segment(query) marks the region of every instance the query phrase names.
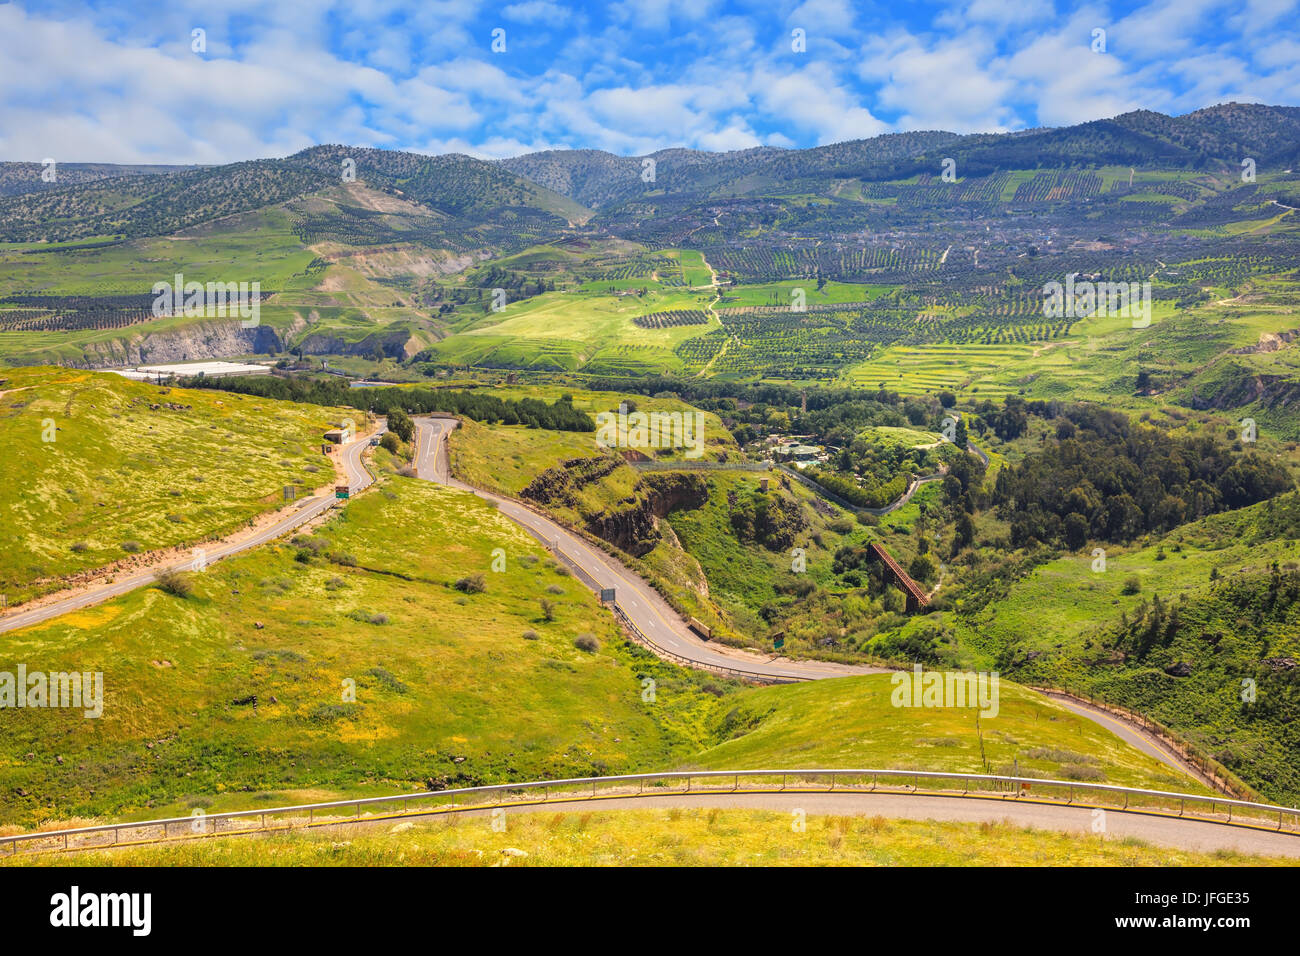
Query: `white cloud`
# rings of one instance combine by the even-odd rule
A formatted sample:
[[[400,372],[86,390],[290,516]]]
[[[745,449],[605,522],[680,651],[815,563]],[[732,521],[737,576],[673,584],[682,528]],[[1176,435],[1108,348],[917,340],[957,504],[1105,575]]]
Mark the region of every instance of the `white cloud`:
[[[502,9],[502,14],[506,19],[527,23],[538,23],[558,25],[568,20],[570,13],[568,9],[548,0],[525,0],[525,2],[510,4]]]
[[[1114,17],[1100,0],[1057,7],[1049,0],[957,0],[925,22],[873,12],[850,0],[788,0],[723,7],[721,0],[619,0],[606,9],[565,0],[517,0],[497,9],[471,0],[229,0],[217,11],[201,0],[180,0],[146,11],[108,1],[51,15],[0,2],[0,158],[212,163],[290,152],[317,141],[500,155],[559,144],[641,154],[670,146],[722,149],[828,143],[901,129],[942,128],[963,132],[1073,123],[1141,107],[1181,113],[1227,99],[1300,103],[1300,41],[1295,26],[1296,0],[1156,0]],[[510,55],[490,54],[490,28],[509,23]],[[788,45],[792,25],[808,31],[808,53],[795,56]],[[1094,26],[1107,29],[1108,53],[1095,54],[1088,48]],[[190,53],[190,28],[207,29],[207,53]]]
[[[856,97],[839,83],[825,63],[813,62],[800,71],[780,74],[761,69],[755,73],[754,92],[759,104],[768,114],[783,119],[796,128],[813,132],[819,144],[871,137],[889,131],[890,127],[857,102]]]
[[[880,108],[899,114],[896,124],[900,129],[943,129],[962,133],[1013,129],[1022,125],[1009,104],[1016,85],[1009,77],[997,75],[981,61],[989,59],[989,49],[982,49],[973,42],[944,42],[927,49],[916,37],[903,34],[873,40],[864,48],[859,75],[865,80],[879,84],[876,101]]]

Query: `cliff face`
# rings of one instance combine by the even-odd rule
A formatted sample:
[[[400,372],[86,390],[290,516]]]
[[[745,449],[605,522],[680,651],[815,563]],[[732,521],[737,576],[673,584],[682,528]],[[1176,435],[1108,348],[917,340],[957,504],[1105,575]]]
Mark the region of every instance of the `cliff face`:
[[[258,354],[271,355],[284,352],[295,346],[312,355],[372,355],[377,347],[392,358],[408,358],[420,349],[420,343],[409,328],[382,329],[360,340],[350,341],[331,334],[309,334],[297,341],[294,337],[308,327],[308,323],[300,319],[284,329],[266,325],[244,328],[238,319],[196,320],[164,329],[153,329],[150,323],[128,328],[111,338],[55,349],[39,349],[12,358],[21,364],[60,364],[91,369],[228,358]]]
[[[407,329],[398,329],[386,332],[373,334],[359,341],[351,342],[334,335],[322,334],[310,334],[297,343],[304,354],[321,355],[372,355],[378,346],[388,358],[407,359],[419,351],[419,344]]]
[[[536,476],[521,492],[521,496],[545,505],[572,507],[576,506],[576,492],[587,485],[606,477],[622,464],[621,459],[609,456],[600,457],[578,458],[566,460],[558,467],[545,470]]]
[[[708,492],[704,478],[700,474],[663,472],[643,475],[638,478],[631,494],[608,510],[582,515],[588,531],[631,555],[640,556],[653,549],[660,539],[659,519],[676,509],[700,507],[707,500]],[[588,485],[599,481],[624,465],[621,458],[613,456],[571,459],[538,475],[520,492],[523,497],[545,505],[574,508],[578,505],[577,492]]]
[[[659,473],[641,476],[632,495],[620,501],[617,507],[609,511],[586,517],[589,531],[634,556],[641,556],[653,549],[661,539],[659,520],[674,510],[699,508],[707,501],[708,491],[704,477],[695,473]]]
[[[275,328],[263,325],[252,328],[243,328],[238,320],[198,321],[162,331],[144,331],[82,346],[82,360],[63,363],[88,368],[96,368],[127,365],[152,364],[222,358],[259,353],[270,354],[283,351],[283,341]]]

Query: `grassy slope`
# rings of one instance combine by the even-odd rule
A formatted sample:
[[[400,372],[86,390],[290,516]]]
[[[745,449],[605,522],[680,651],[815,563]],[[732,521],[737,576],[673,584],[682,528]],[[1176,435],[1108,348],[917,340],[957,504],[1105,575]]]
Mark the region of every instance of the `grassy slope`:
[[[545,560],[528,563],[535,541],[475,497],[410,479],[391,478],[329,521],[320,532],[335,558],[300,562],[291,543],[268,546],[195,575],[195,595],[185,601],[150,587],[92,609],[7,635],[0,651],[0,670],[101,670],[105,678],[105,716],[93,721],[67,710],[10,710],[0,748],[0,789],[26,794],[4,802],[5,820],[31,822],[53,815],[157,816],[198,806],[227,807],[312,800],[334,794],[411,791],[432,777],[450,784],[613,771],[664,764],[698,748],[701,722],[691,715],[709,697],[697,688],[705,676],[667,668],[634,652],[610,652],[618,631],[588,592]],[[450,584],[475,572],[486,573],[487,592],[464,596]],[[642,703],[639,673],[657,675],[659,707]],[[574,648],[580,633],[593,633],[604,647],[593,655]],[[495,547],[506,550],[506,571],[489,571]],[[542,597],[555,603],[555,622],[542,621]],[[356,681],[356,703],[343,701],[343,680]],[[255,693],[257,708],[231,703]]]
[[[975,709],[943,708],[894,708],[891,701],[893,675],[878,674],[786,686],[746,690],[739,694],[723,722],[739,735],[694,757],[693,764],[705,769],[840,767],[937,770],[975,773],[988,772],[1059,779],[1085,779],[1125,786],[1205,792],[1198,784],[1122,742],[1108,731],[1032,691],[1004,681],[1000,683],[998,714],[977,720]]]
[[[1289,865],[1291,861],[1224,852],[1202,853],[1151,846],[1135,840],[1077,836],[1000,824],[973,824],[850,816],[807,816],[805,830],[795,830],[792,815],[775,811],[651,809],[602,813],[597,803],[591,812],[508,814],[505,832],[493,831],[486,820],[450,817],[402,822],[380,830],[359,826],[289,834],[211,840],[92,853],[53,854],[17,860],[7,865],[92,866],[360,866],[781,866],[1196,866]]]
[[[105,713],[98,721],[58,709],[10,711],[0,752],[0,787],[17,795],[4,806],[7,824],[90,816],[137,818],[188,812],[193,807],[224,809],[416,790],[430,780],[449,786],[515,779],[654,769],[693,763],[728,766],[737,746],[749,746],[760,762],[819,763],[832,756],[807,745],[834,720],[850,720],[835,758],[854,764],[890,761],[918,739],[952,738],[926,751],[944,767],[980,768],[979,744],[961,715],[882,708],[873,678],[743,692],[714,677],[664,664],[623,643],[611,619],[576,581],[550,565],[532,539],[475,497],[387,473],[397,462],[381,452],[386,474],[380,485],[328,520],[310,540],[272,545],[194,575],[195,595],[183,600],[152,588],[6,636],[0,670],[99,670],[105,674]],[[990,759],[1009,759],[1036,745],[1084,754],[1046,758],[1045,772],[1068,762],[1100,769],[1107,779],[1155,785],[1168,775],[1069,717],[1045,714],[1053,705],[1016,703],[1021,695],[1005,687],[1003,716],[985,723]],[[475,572],[485,574],[486,592],[462,595],[452,583]],[[603,645],[597,654],[582,653],[572,643],[579,633],[593,633]],[[654,701],[642,700],[644,674],[658,682]],[[741,728],[755,731],[752,743],[726,742]],[[543,621],[541,598],[555,602],[555,622]],[[505,550],[506,570],[490,570],[496,548]],[[894,737],[862,734],[867,726],[887,725]],[[356,702],[343,700],[343,681],[355,680]],[[793,719],[802,736],[779,729]],[[256,694],[257,707],[233,703]]]
[[[146,550],[198,542],[217,533],[233,531],[254,516],[282,506],[284,486],[312,489],[333,482],[333,467],[320,453],[321,433],[354,410],[335,410],[220,393],[162,388],[109,374],[67,369],[18,369],[1,373],[0,435],[9,453],[0,458],[0,531],[7,545],[0,554],[0,591],[14,601],[58,587],[57,578],[129,557],[122,544],[133,541]],[[46,422],[54,421],[54,441],[46,442]],[[168,409],[166,403],[190,407]]]

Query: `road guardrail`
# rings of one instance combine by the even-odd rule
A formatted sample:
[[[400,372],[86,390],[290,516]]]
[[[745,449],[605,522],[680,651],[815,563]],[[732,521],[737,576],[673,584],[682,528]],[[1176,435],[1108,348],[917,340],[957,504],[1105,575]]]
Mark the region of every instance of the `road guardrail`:
[[[1206,795],[1133,788],[1086,782],[990,774],[880,769],[771,769],[767,770],[680,771],[546,780],[247,810],[0,836],[0,860],[25,853],[98,849],[166,841],[342,825],[407,816],[433,815],[555,802],[680,794],[813,792],[867,793],[880,790],[890,793],[995,798],[1095,807],[1123,812],[1156,813],[1194,821],[1267,829],[1300,836],[1300,809]],[[1080,793],[1110,800],[1105,804],[1075,804]],[[1209,815],[1188,815],[1188,805],[1209,806]],[[765,780],[770,783],[741,791],[741,781]],[[348,810],[352,815],[317,816],[323,813]],[[363,808],[377,810],[387,807],[387,812],[362,814]],[[718,781],[731,783],[731,787],[708,785]],[[672,782],[685,783],[683,788],[667,788]],[[823,782],[814,792],[806,783]],[[936,786],[922,791],[922,780]],[[434,804],[452,800],[451,806]]]

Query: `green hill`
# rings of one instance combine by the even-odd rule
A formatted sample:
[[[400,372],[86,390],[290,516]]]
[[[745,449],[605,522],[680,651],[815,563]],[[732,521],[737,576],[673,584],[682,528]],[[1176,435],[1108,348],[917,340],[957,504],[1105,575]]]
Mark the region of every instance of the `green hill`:
[[[325,408],[133,382],[116,375],[75,370],[23,369],[0,373],[0,435],[10,452],[0,459],[0,530],[7,545],[0,553],[0,588],[11,605],[65,585],[67,576],[114,564],[127,568],[147,552],[197,544],[213,536],[243,529],[255,516],[284,506],[284,487],[293,486],[299,495],[334,483],[333,466],[320,452],[321,434],[345,416],[362,417],[354,410]]]

